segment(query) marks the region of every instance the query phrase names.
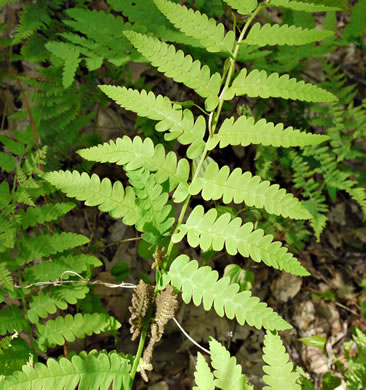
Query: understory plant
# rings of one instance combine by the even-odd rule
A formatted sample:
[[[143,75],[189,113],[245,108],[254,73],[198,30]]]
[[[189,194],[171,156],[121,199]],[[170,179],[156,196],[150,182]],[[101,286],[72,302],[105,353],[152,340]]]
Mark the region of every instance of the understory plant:
[[[278,333],[293,327],[248,290],[244,290],[228,276],[220,277],[219,272],[201,260],[191,259],[185,252],[183,242],[204,252],[225,252],[242,265],[247,257],[279,271],[303,277],[310,273],[282,243],[244,218],[235,215],[223,206],[263,209],[268,214],[296,220],[313,220],[314,216],[301,201],[279,186],[240,168],[219,163],[220,148],[252,145],[291,148],[301,155],[298,148],[315,147],[330,138],[326,135],[313,133],[254,117],[248,112],[239,116],[223,117],[223,106],[245,96],[264,99],[275,98],[289,99],[311,103],[332,103],[338,100],[334,94],[316,85],[282,74],[238,65],[238,56],[259,52],[266,46],[299,46],[326,39],[334,34],[330,31],[267,23],[262,25],[255,19],[262,10],[273,7],[310,12],[335,11],[340,9],[336,2],[324,0],[270,0],[260,3],[256,0],[224,0],[236,16],[224,25],[202,13],[168,0],[153,0],[154,12],[179,31],[160,29],[154,23],[150,33],[141,28],[125,29],[121,33],[139,55],[167,77],[190,88],[196,95],[194,103],[173,101],[166,96],[116,85],[99,85],[100,90],[123,108],[156,122],[155,131],[163,134],[166,141],[176,140],[185,150],[186,158],[173,151],[167,151],[163,143],[155,144],[150,137],[127,136],[77,152],[84,160],[121,165],[127,182],[115,181],[84,172],[63,170],[48,172],[37,172],[38,176],[67,195],[120,219],[140,233],[143,244],[149,248],[155,280],[153,285],[138,280],[130,307],[132,340],[138,339],[136,354],[132,356],[117,352],[91,351],[27,365],[8,374],[0,382],[0,389],[35,389],[55,387],[59,389],[98,388],[131,389],[137,373],[147,380],[152,366],[154,347],[162,339],[166,323],[175,316],[180,292],[184,303],[203,305],[204,310],[215,310],[218,316],[236,320],[239,325],[247,324],[266,331],[263,350],[265,389],[301,389],[300,375],[294,368]],[[85,260],[85,268],[77,270],[64,252],[87,240],[64,247],[65,242],[72,243],[71,238],[63,236],[60,245],[44,243],[42,251],[37,249],[43,238],[28,238],[27,250],[10,251],[7,259],[0,264],[6,294],[12,297],[14,284],[9,271],[18,272],[16,297],[22,300],[24,324],[37,323],[37,338],[29,331],[29,338],[34,341],[33,359],[48,346],[63,345],[65,341],[89,334],[88,322],[95,324],[93,331],[116,331],[120,325],[108,315],[94,320],[82,314],[59,316],[44,323],[40,319],[57,310],[48,311],[31,314],[30,290],[38,288],[36,268],[47,268],[50,256],[59,253],[62,258],[52,257],[52,271],[59,264],[59,273],[44,277],[41,283],[52,282],[51,288],[33,292],[36,299],[58,299],[57,291],[62,291],[65,270],[84,275],[81,286],[76,275],[68,274],[74,282],[66,286],[70,294],[77,294],[77,289],[86,289],[92,266],[99,265],[97,260]],[[202,354],[198,352],[195,376],[196,389],[253,389],[241,367],[227,349],[211,337],[209,343],[210,365]],[[165,40],[178,43],[194,42],[195,47],[226,58],[220,73],[212,70]],[[84,48],[76,56],[73,50],[58,52],[62,46],[54,44],[48,47],[67,64],[68,59],[77,67],[80,53],[88,57],[89,64],[101,64],[86,49],[88,43],[68,33],[63,37]],[[128,12],[132,22],[144,15],[135,2],[110,0],[115,9]],[[10,336],[0,347],[0,353],[8,350],[13,341]],[[1,191],[7,200],[10,193],[5,183]],[[3,334],[19,331],[16,324]],[[35,219],[43,213],[40,209],[35,209]],[[14,209],[6,221],[13,220]],[[73,17],[82,15],[75,11]]]

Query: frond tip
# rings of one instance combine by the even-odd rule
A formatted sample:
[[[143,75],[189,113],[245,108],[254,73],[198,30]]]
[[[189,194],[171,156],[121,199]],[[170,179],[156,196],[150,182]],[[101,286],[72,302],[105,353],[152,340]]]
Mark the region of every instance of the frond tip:
[[[208,266],[198,268],[198,262],[195,260],[190,261],[187,255],[181,255],[173,261],[168,273],[172,286],[182,291],[182,298],[185,303],[189,303],[192,299],[194,305],[198,306],[202,303],[205,310],[208,311],[213,306],[217,314],[221,317],[225,316],[230,319],[236,318],[237,322],[242,326],[246,321],[249,325],[254,326],[258,329],[262,327],[274,330],[282,330],[289,329],[292,327],[276,313],[264,303],[259,301],[259,298],[252,296],[250,291],[245,291],[238,293],[240,287],[237,283],[230,284],[230,278],[226,277],[218,279],[218,272],[213,270]]]

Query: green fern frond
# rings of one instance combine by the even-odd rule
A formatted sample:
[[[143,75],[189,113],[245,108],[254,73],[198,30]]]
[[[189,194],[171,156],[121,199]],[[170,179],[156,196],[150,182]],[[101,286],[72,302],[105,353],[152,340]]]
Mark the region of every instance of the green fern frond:
[[[225,29],[222,23],[216,24],[215,20],[206,16],[206,15],[175,3],[165,0],[154,0],[155,4],[159,9],[169,20],[173,25],[187,35],[199,40],[202,45],[210,52],[227,52],[231,54],[235,40],[235,35],[233,31],[231,31],[225,34]]]
[[[270,0],[270,6],[281,7],[287,8],[295,11],[316,12],[339,11],[341,11],[344,7],[342,3],[344,3],[343,1],[335,0]]]
[[[63,357],[58,361],[51,358],[47,360],[47,365],[40,363],[36,363],[34,368],[28,365],[24,366],[21,372],[17,372],[0,382],[0,390],[37,390],[43,388],[54,388],[60,390],[88,389],[92,388],[105,390],[110,388],[111,385],[113,389],[126,389],[130,388],[130,378],[129,373],[131,366],[129,360],[114,352],[108,354],[103,352],[99,353],[93,351],[88,354],[84,353],[72,357],[71,361]]]
[[[16,259],[16,260],[19,265],[23,265],[37,259],[59,253],[72,248],[83,245],[89,242],[88,238],[82,235],[69,232],[64,232],[60,233],[54,233],[53,235],[47,234],[34,237],[26,236],[20,241],[20,252]]]
[[[0,151],[0,168],[5,171],[9,173],[13,171],[14,171],[16,164],[16,159],[15,157],[11,155]]]
[[[230,278],[226,277],[218,279],[218,272],[213,270],[209,266],[199,267],[196,260],[189,260],[188,256],[184,255],[180,255],[173,262],[169,269],[168,276],[173,286],[182,291],[182,298],[185,303],[189,303],[192,299],[194,305],[198,306],[202,303],[205,310],[208,311],[213,306],[217,314],[221,317],[225,316],[230,319],[236,318],[240,325],[246,323],[259,329],[262,327],[273,330],[280,330],[289,329],[292,327],[276,313],[264,303],[259,301],[258,297],[253,297],[250,291],[245,291],[238,293],[239,289],[239,285],[234,283],[230,284]]]
[[[262,26],[258,23],[255,23],[250,30],[247,37],[245,38],[244,42],[249,45],[257,45],[261,47],[269,45],[273,46],[276,45],[303,45],[322,40],[334,34],[334,32],[330,31],[314,29],[304,29],[300,27],[276,24],[274,25],[266,24]]]
[[[50,314],[56,313],[57,309],[65,310],[69,304],[75,304],[79,300],[84,299],[89,290],[87,286],[78,284],[80,285],[69,286],[63,285],[65,286],[54,287],[48,290],[41,290],[38,295],[32,295],[27,313],[28,319],[33,323],[39,323],[39,318],[46,318]]]
[[[191,144],[187,151],[187,156],[192,159],[198,157],[202,152],[205,146],[203,139],[206,128],[206,120],[200,115],[195,122],[192,112],[187,109],[183,110],[179,104],[173,104],[168,97],[164,97],[160,95],[156,96],[151,92],[147,93],[145,90],[139,91],[122,87],[110,86],[104,85],[99,87],[106,95],[116,101],[116,103],[127,109],[135,112],[140,116],[159,121],[155,127],[157,131],[161,132],[170,131],[165,136],[166,140],[178,139],[184,145]]]
[[[223,202],[226,204],[233,202],[238,204],[244,202],[248,207],[264,208],[268,213],[298,219],[310,219],[311,217],[307,211],[293,195],[280,188],[278,184],[270,185],[270,181],[264,181],[258,176],[252,176],[251,172],[247,171],[243,173],[241,169],[237,168],[230,172],[230,168],[226,165],[220,168],[216,162],[211,162],[208,166],[203,176],[197,178],[189,187],[189,194],[195,195],[202,191],[203,200],[217,200],[223,198]]]
[[[190,171],[189,162],[185,159],[180,159],[177,163],[177,158],[176,153],[172,152],[166,154],[163,145],[159,144],[155,147],[150,137],[143,140],[137,136],[132,139],[127,136],[87,149],[78,150],[78,153],[85,159],[94,161],[115,163],[118,165],[124,165],[126,170],[135,170],[140,168],[144,168],[155,173],[154,177],[157,183],[161,184],[169,179],[169,192],[177,189],[172,198],[177,201],[183,201],[188,194],[188,187],[187,183]]]
[[[90,177],[87,173],[83,172],[82,174],[76,171],[58,171],[46,173],[42,177],[70,197],[74,197],[79,200],[85,201],[85,204],[89,206],[97,206],[102,212],[107,212],[114,218],[123,218],[123,222],[128,225],[132,225],[137,221],[135,200],[135,196],[132,188],[128,187],[124,189],[122,183],[117,180],[113,185],[107,177],[101,181],[99,177],[94,174]]]
[[[284,125],[280,123],[276,125],[272,122],[268,122],[263,118],[256,122],[253,117],[240,116],[235,122],[233,117],[226,119],[221,126],[218,132],[209,141],[209,150],[214,149],[219,142],[219,148],[223,148],[229,145],[240,145],[245,147],[250,144],[258,144],[266,146],[287,147],[313,145],[321,143],[329,139],[330,136],[307,133],[288,127],[284,129]]]
[[[25,319],[17,305],[13,305],[4,307],[0,312],[0,335],[4,335],[8,333],[21,332],[29,329],[29,322]]]
[[[139,217],[136,223],[136,229],[145,233],[144,237],[146,241],[155,244],[159,241],[162,236],[166,236],[174,222],[173,211],[172,205],[168,201],[169,195],[165,192],[163,192],[162,186],[156,182],[153,174],[142,168],[134,171],[127,171],[127,175],[136,195],[136,205],[139,209]]]
[[[58,280],[63,273],[62,279],[65,280],[69,279],[72,275],[67,273],[63,274],[66,271],[72,271],[81,274],[84,272],[88,271],[93,267],[97,267],[102,265],[102,262],[94,256],[84,255],[70,255],[66,256],[53,257],[52,261],[45,260],[39,263],[37,263],[32,267],[26,268],[24,276],[25,282],[28,283],[37,282],[54,281]]]
[[[21,370],[23,365],[28,364],[33,358],[34,351],[30,349],[25,341],[21,338],[6,337],[5,339],[10,339],[7,349],[2,352],[0,346],[0,379],[2,375],[7,376],[13,375],[15,371]],[[2,343],[3,339],[0,343]],[[1,384],[1,378],[0,381]]]
[[[235,9],[239,13],[245,15],[249,14],[256,8],[258,4],[258,0],[224,0],[224,2],[228,4],[231,8]]]
[[[12,196],[10,194],[10,190],[8,182],[4,180],[0,184],[0,207],[1,209],[5,209],[5,207],[9,205],[9,204],[12,200]]]
[[[289,362],[289,357],[285,350],[280,337],[277,333],[267,332],[264,341],[263,356],[263,360],[268,364],[263,367],[264,372],[269,375],[264,375],[263,380],[270,386],[265,386],[263,390],[300,390],[301,388],[297,381],[300,375],[296,372],[293,372],[293,364]]]
[[[14,287],[14,282],[10,272],[7,267],[5,263],[0,263],[0,286],[5,287],[7,290],[12,291],[13,291]]]
[[[312,102],[332,102],[338,100],[333,94],[314,85],[303,81],[298,81],[286,74],[281,76],[277,73],[271,73],[269,76],[264,70],[260,71],[255,69],[248,74],[247,69],[243,69],[235,79],[231,87],[226,92],[224,96],[225,100],[230,100],[235,96],[247,95],[251,97],[259,97],[263,98],[276,97],[280,97],[286,99],[298,100]]]
[[[278,241],[273,242],[273,235],[264,235],[264,231],[260,229],[253,231],[253,223],[247,223],[241,226],[242,220],[239,218],[232,219],[231,214],[225,213],[217,218],[217,213],[216,209],[210,209],[205,215],[203,207],[201,205],[194,207],[185,224],[180,225],[178,231],[172,237],[172,241],[176,243],[181,241],[186,234],[188,241],[193,248],[199,246],[204,252],[211,248],[215,251],[221,251],[224,247],[229,255],[235,255],[239,252],[244,257],[250,257],[257,262],[262,261],[269,266],[300,276],[304,276],[309,275],[308,271]]]
[[[131,31],[123,32],[135,47],[146,59],[150,61],[153,66],[157,67],[159,71],[172,78],[177,82],[181,82],[188,87],[193,89],[197,94],[206,99],[205,106],[208,111],[213,111],[216,107],[219,101],[218,96],[221,83],[221,77],[218,72],[211,76],[210,68],[206,65],[201,68],[201,64],[198,60],[194,61],[190,55],[186,55],[180,50],[176,51],[175,47],[162,42],[155,38]]]
[[[64,317],[58,317],[54,320],[48,320],[46,324],[38,323],[36,327],[37,329],[37,347],[41,352],[45,352],[48,347],[54,348],[57,345],[64,345],[66,341],[73,342],[77,338],[81,339],[91,335],[109,331],[114,331],[120,328],[121,324],[113,317],[106,314],[97,313],[89,314],[84,314],[78,313],[74,316],[69,314]]]
[[[358,0],[352,9],[352,12],[350,18],[350,22],[346,26],[343,37],[349,41],[351,37],[362,37],[366,29],[366,3],[362,0]]]
[[[80,52],[72,45],[62,42],[55,42],[51,41],[44,46],[54,55],[59,58],[63,60],[64,64],[63,69],[63,84],[64,88],[68,88],[73,83],[75,75],[81,60],[80,56]]]
[[[238,389],[245,390],[249,390],[249,386],[247,386],[246,376],[242,374],[242,367],[236,363],[236,358],[230,355],[229,351],[218,342],[211,337],[209,342],[211,355],[211,363],[215,371],[214,370],[215,379],[214,383],[219,389],[228,390]]]
[[[202,354],[198,352],[197,357],[196,369],[194,375],[197,386],[193,386],[193,390],[215,390],[215,386],[214,377],[205,359],[202,355]]]
[[[61,203],[46,204],[42,206],[32,207],[27,208],[27,210],[21,209],[18,214],[21,216],[21,223],[24,230],[31,226],[35,226],[37,224],[43,224],[47,222],[53,221],[66,214],[75,207],[75,204],[68,202]]]

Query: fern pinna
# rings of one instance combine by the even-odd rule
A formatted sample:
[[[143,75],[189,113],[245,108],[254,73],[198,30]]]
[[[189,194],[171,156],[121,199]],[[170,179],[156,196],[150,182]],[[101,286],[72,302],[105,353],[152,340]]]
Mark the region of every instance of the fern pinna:
[[[198,48],[227,57],[225,70],[220,74],[173,45],[159,39],[163,34],[152,28],[153,35],[132,29],[121,32],[139,54],[166,76],[190,88],[202,99],[201,114],[195,117],[194,112],[168,97],[112,85],[104,85],[99,88],[120,106],[156,122],[155,130],[163,133],[166,140],[176,140],[186,147],[186,159],[173,152],[167,152],[162,144],[154,145],[152,140],[126,136],[78,152],[86,160],[121,165],[128,179],[128,184],[74,171],[57,171],[40,174],[43,179],[68,195],[121,219],[126,224],[135,226],[154,253],[154,267],[156,271],[156,284],[154,293],[142,286],[137,289],[131,308],[134,338],[136,325],[141,338],[133,362],[117,354],[93,353],[76,356],[69,360],[49,360],[46,365],[38,364],[33,368],[28,367],[0,383],[5,388],[34,387],[36,377],[40,386],[64,370],[63,380],[57,387],[72,390],[79,384],[87,388],[94,379],[93,388],[107,388],[113,381],[115,388],[131,388],[138,367],[146,380],[146,371],[152,370],[151,357],[154,345],[162,336],[163,326],[174,314],[175,292],[181,291],[184,302],[202,306],[206,310],[213,308],[218,315],[267,330],[264,354],[267,389],[297,389],[296,377],[276,331],[292,328],[289,324],[264,303],[247,291],[243,291],[227,277],[221,277],[210,265],[201,266],[185,254],[175,255],[174,246],[185,238],[192,248],[199,246],[202,250],[225,251],[230,255],[241,255],[243,265],[247,258],[296,275],[305,276],[310,274],[287,249],[270,235],[226,211],[219,213],[210,200],[254,206],[274,215],[302,220],[310,220],[312,216],[302,202],[282,188],[238,168],[222,166],[207,155],[218,146],[257,144],[287,147],[318,145],[329,138],[324,135],[317,135],[261,119],[256,122],[248,116],[232,117],[222,121],[221,114],[224,103],[244,94],[251,97],[294,99],[307,102],[336,102],[336,96],[318,86],[295,79],[286,74],[268,73],[264,70],[243,68],[236,74],[236,63],[241,47],[276,45],[302,45],[329,37],[332,32],[306,29],[293,26],[264,25],[252,24],[258,13],[266,7],[281,7],[312,12],[338,9],[323,2],[272,0],[260,3],[256,0],[225,0],[228,6],[246,17],[237,37],[235,29],[226,32],[224,25],[202,13],[167,0],[154,0],[145,2],[170,28],[174,26],[193,41]],[[233,357],[215,341],[210,340],[212,372],[202,356],[198,357],[196,380],[197,389],[252,389]],[[65,317],[38,327],[40,335],[39,348],[54,345],[88,332],[87,328],[81,329],[79,323],[82,319]],[[128,2],[119,5],[121,11],[133,20],[141,19],[139,2]],[[41,306],[35,300],[33,321],[43,317]],[[70,324],[68,332],[61,335],[64,324]],[[150,329],[150,340],[144,352],[144,345]],[[203,204],[191,205],[192,198]],[[24,264],[30,259],[22,258],[19,263]],[[110,3],[116,8],[119,3],[114,0]],[[97,325],[97,332],[106,328]],[[102,385],[104,375],[109,378]]]

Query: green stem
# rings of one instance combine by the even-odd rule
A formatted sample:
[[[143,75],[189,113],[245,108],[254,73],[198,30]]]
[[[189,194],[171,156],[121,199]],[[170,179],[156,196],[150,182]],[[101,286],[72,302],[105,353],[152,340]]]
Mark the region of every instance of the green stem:
[[[148,313],[145,319],[144,325],[141,331],[141,332],[138,349],[136,354],[130,374],[131,380],[131,389],[137,370],[143,351],[146,338],[148,329],[149,329],[149,325],[152,313],[152,308],[150,308]]]

